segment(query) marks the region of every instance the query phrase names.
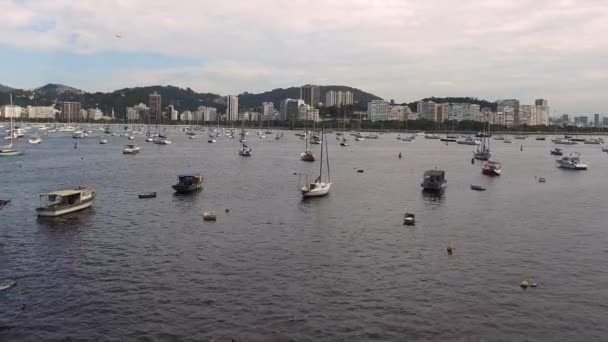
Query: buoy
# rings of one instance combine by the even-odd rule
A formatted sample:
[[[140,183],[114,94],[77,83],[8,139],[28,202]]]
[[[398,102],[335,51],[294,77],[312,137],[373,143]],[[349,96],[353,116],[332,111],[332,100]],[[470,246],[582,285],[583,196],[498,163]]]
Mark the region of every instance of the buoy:
[[[401,159],[402,157],[401,151],[398,155],[398,158]]]
[[[225,211],[226,213],[230,212],[230,209],[226,208]]]
[[[455,250],[455,248],[450,244],[448,245],[446,250],[447,250],[448,255],[452,255]]]
[[[471,160],[471,164],[474,164],[475,162],[475,158],[472,158]]]
[[[214,212],[210,211],[211,212],[205,212],[203,215],[203,219],[206,221],[216,221],[216,214]]]
[[[523,151],[523,145],[524,144],[520,145],[520,151]]]

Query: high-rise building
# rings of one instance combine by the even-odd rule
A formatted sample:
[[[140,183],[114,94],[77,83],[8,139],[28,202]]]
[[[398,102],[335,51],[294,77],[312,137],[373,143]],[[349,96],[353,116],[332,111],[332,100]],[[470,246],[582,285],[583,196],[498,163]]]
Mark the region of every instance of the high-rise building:
[[[504,107],[509,107],[512,109],[513,115],[513,125],[516,126],[520,125],[519,121],[519,109],[520,105],[519,100],[515,99],[507,99],[505,100],[500,100],[496,101],[497,105],[497,111],[500,112],[505,112]]]
[[[273,119],[274,111],[274,104],[271,102],[264,102],[262,105],[262,115],[264,120],[269,120]]]
[[[100,120],[103,116],[103,115],[102,111],[98,108],[89,108],[87,112],[87,119],[90,120],[95,121]]]
[[[61,105],[61,113],[60,120],[66,122],[70,122],[76,120],[78,120],[81,116],[81,103],[79,102],[63,102]]]
[[[319,105],[320,97],[320,90],[319,86],[313,85],[306,85],[301,87],[300,92],[300,99],[304,100],[305,103],[311,106],[316,107]]]
[[[152,93],[154,94],[149,94],[148,104],[149,110],[149,114],[153,120],[157,123],[161,123],[161,95],[156,92]]]
[[[599,128],[600,126],[600,117],[599,113],[595,113],[597,114],[594,114],[594,127]]]
[[[340,91],[328,90],[325,95],[325,106],[329,107],[334,106],[340,107],[354,104],[354,97],[352,92],[348,91]]]
[[[179,114],[177,110],[176,111],[173,105],[169,105],[166,109],[166,117],[171,121],[177,121],[179,117]]]
[[[602,126],[604,127],[608,127],[608,117],[603,117],[602,120]]]
[[[226,117],[227,121],[235,121],[239,120],[239,119],[238,96],[232,95],[230,95],[226,97]]]
[[[208,107],[202,106],[198,108],[200,109],[198,110],[202,111],[202,120],[206,122],[213,122],[217,121],[217,109],[213,107]]]
[[[305,103],[300,99],[286,99],[280,102],[280,119],[284,121],[294,121],[297,119],[300,105]]]
[[[535,106],[547,107],[548,105],[548,104],[547,100],[543,99],[536,99],[535,102]]]
[[[409,106],[405,105],[392,105],[389,109],[389,114],[387,120],[392,121],[397,121],[410,120],[410,115],[412,114],[410,109]]]
[[[419,101],[417,105],[417,110],[418,116],[422,119],[430,120],[431,121],[437,121],[437,104],[431,101]]]
[[[374,100],[369,102],[367,108],[367,116],[370,121],[387,121],[389,117],[390,107],[390,103],[382,100]]]
[[[561,121],[562,125],[568,125],[570,122],[568,114],[562,114],[561,119]]]

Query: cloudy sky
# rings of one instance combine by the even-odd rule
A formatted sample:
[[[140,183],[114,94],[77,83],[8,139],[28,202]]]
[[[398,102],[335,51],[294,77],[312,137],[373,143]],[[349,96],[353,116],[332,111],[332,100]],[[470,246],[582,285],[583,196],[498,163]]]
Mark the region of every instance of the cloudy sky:
[[[63,83],[90,91],[104,91],[139,85],[168,84],[223,94],[262,91],[306,83],[350,85],[399,102],[412,101],[429,96],[474,96],[487,99],[518,98],[525,104],[536,98],[547,98],[554,111],[576,113],[608,113],[608,0],[241,0],[162,0],[0,0],[0,44],[2,55],[0,66],[0,83],[14,87],[33,88],[49,82]]]

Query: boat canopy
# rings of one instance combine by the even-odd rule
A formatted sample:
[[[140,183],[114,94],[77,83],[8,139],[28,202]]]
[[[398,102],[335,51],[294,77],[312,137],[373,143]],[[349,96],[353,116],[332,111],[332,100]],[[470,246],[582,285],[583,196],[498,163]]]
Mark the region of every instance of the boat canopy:
[[[445,171],[439,170],[428,170],[424,172],[424,176],[435,176],[444,177],[445,173]]]
[[[179,173],[178,177],[199,177],[201,176],[200,173],[196,172],[185,172],[180,174]]]
[[[81,190],[58,190],[60,191],[51,192],[47,194],[41,195],[42,196],[55,196],[64,197],[76,195],[80,194],[83,191]]]

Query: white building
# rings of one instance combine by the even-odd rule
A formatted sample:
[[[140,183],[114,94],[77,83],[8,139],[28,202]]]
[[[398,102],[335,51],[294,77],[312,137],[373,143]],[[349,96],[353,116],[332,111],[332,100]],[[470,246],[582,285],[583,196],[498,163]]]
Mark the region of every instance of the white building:
[[[546,100],[542,99],[536,99],[535,101],[536,113],[536,118],[535,122],[532,123],[532,125],[545,125],[545,126],[549,125],[549,117],[550,109]]]
[[[23,108],[19,106],[3,105],[0,109],[0,117],[3,118],[20,118],[22,114],[23,110]]]
[[[139,120],[139,112],[137,108],[138,107],[128,107],[127,106],[126,111],[127,120]]]
[[[515,115],[514,108],[507,106],[501,106],[499,111],[498,111],[492,115],[491,123],[494,125],[497,125],[509,127],[514,127],[514,119]]]
[[[181,114],[181,120],[184,121],[192,121],[194,118],[193,113],[191,111],[187,110]]]
[[[274,111],[274,104],[271,102],[264,102],[262,105],[262,111],[263,119],[265,120],[269,120],[273,119]]]
[[[169,105],[167,108],[166,113],[167,118],[168,118],[172,121],[178,121],[179,115],[178,111],[176,110],[175,109],[173,105]]]
[[[25,115],[30,119],[54,119],[56,115],[57,111],[53,106],[28,106],[25,110]]]
[[[313,121],[318,122],[319,120],[319,110],[309,105],[305,104],[301,104],[298,109],[298,120],[301,121]]]
[[[292,121],[298,119],[300,105],[305,104],[302,99],[288,99],[283,100],[280,104],[280,120],[288,120]]]
[[[243,120],[250,121],[259,121],[261,118],[261,113],[253,111],[248,111],[244,113],[243,112],[242,118],[243,116]]]
[[[213,107],[208,107],[202,106],[198,108],[200,109],[198,110],[202,110],[202,120],[206,122],[213,122],[217,121],[218,116],[217,115],[217,109]]]
[[[227,121],[237,121],[239,118],[238,100],[238,96],[230,95],[226,97],[226,113]]]
[[[332,107],[330,106],[335,106],[339,107],[349,105],[353,105],[354,101],[353,93],[349,91],[335,91],[331,90],[326,92],[325,99],[325,106]]]
[[[90,120],[97,121],[95,120],[100,120],[103,116],[103,115],[102,111],[98,108],[92,108],[87,110],[87,119]]]
[[[389,114],[387,120],[392,121],[394,121],[415,120],[415,114],[414,116],[409,107],[410,106],[404,105],[391,105],[390,108]]]
[[[374,100],[368,103],[367,110],[367,116],[370,121],[387,121],[389,117],[390,106],[389,102],[384,101],[380,100]]]

